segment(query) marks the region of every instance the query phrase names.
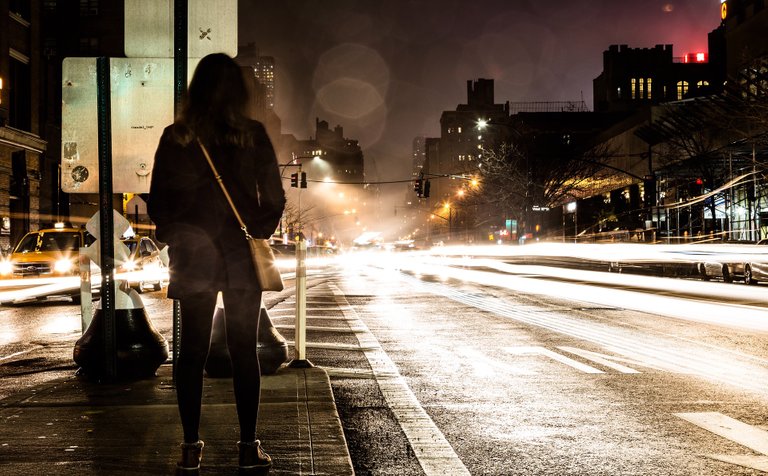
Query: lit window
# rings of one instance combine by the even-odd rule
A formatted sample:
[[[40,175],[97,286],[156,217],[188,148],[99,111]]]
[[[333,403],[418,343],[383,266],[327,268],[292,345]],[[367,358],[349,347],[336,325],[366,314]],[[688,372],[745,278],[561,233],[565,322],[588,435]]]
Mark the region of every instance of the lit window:
[[[652,78],[647,78],[646,83],[646,98],[650,100],[651,98],[652,100]]]
[[[631,97],[632,99],[636,99],[636,80],[637,79],[633,78],[631,80]]]
[[[686,81],[678,81],[677,84],[677,98],[678,100],[682,100],[684,96],[688,93],[688,82]]]
[[[639,92],[638,97],[642,99],[645,95],[644,93],[645,89],[645,85],[644,78],[640,78],[639,81]]]
[[[457,132],[460,134],[462,131],[462,129],[460,125],[457,129]]]
[[[705,80],[704,81],[700,81],[697,83],[697,87],[699,88],[709,86],[709,82]]]
[[[80,14],[82,16],[94,16],[98,15],[99,11],[99,0],[79,0]]]

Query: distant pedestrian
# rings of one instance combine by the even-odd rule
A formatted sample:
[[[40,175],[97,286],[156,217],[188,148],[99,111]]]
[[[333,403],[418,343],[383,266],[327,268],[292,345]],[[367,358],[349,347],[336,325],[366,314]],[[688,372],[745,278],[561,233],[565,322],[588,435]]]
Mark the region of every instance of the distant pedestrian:
[[[227,344],[232,363],[234,392],[240,429],[239,464],[241,471],[266,474],[273,463],[255,438],[261,382],[257,350],[258,319],[262,292],[258,285],[245,237],[203,154],[199,141],[208,151],[251,235],[257,238],[269,238],[278,225],[285,203],[285,197],[275,153],[263,126],[246,115],[247,89],[240,67],[226,54],[211,54],[202,59],[194,72],[183,108],[175,123],[165,128],[156,152],[147,211],[156,226],[157,239],[169,245],[170,273],[168,297],[179,300],[181,313],[181,338],[175,375],[177,399],[183,431],[182,456],[177,466],[180,472],[197,471],[200,465],[203,443],[199,436],[204,364],[208,353],[217,294],[221,290],[224,303]]]

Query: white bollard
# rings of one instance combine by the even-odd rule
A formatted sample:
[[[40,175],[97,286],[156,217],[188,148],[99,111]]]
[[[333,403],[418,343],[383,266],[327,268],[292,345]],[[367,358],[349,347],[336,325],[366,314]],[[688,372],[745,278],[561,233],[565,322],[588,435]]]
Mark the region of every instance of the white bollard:
[[[295,281],[296,299],[295,338],[294,337],[295,357],[288,366],[298,368],[304,368],[314,366],[306,359],[306,252],[307,248],[306,241],[301,240],[297,242],[296,251],[296,266]]]

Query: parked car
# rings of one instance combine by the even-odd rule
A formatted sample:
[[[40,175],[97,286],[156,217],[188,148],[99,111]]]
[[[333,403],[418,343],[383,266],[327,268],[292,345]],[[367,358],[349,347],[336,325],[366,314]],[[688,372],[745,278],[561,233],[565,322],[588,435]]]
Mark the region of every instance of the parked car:
[[[128,281],[129,285],[140,293],[149,287],[156,291],[161,290],[168,280],[168,272],[160,257],[160,251],[157,245],[149,237],[134,236],[120,240],[128,247],[130,252],[128,260],[117,268],[116,273],[125,277]]]
[[[719,255],[719,259],[704,260],[697,262],[697,269],[702,279],[707,280],[714,278],[719,279],[729,283],[742,278],[745,284],[755,284],[760,281],[768,281],[768,239],[764,239],[757,242],[758,246],[766,246],[766,252],[747,248],[740,249],[736,252],[730,249],[729,254]],[[747,247],[751,245],[738,245]]]
[[[96,241],[85,229],[69,227],[57,223],[53,228],[47,228],[27,233],[13,249],[9,257],[0,264],[0,276],[7,277],[39,277],[75,275],[79,273],[79,249]]]

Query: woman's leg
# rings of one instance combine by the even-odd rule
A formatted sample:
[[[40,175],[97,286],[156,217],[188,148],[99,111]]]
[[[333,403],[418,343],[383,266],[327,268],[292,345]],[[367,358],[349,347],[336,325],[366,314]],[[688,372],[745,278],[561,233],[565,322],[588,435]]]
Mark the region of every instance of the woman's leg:
[[[209,348],[213,314],[215,310],[217,292],[197,294],[180,300],[181,320],[181,339],[178,358],[175,371],[175,379],[177,399],[183,430],[185,443],[193,443],[199,441],[199,429],[203,381],[203,371]]]
[[[260,370],[257,351],[257,346],[259,311],[261,304],[261,291],[252,292],[240,290],[224,290],[223,295],[226,327],[227,343],[232,363],[234,390],[240,430],[240,442],[253,442],[256,437],[256,425],[258,414],[260,391]]]

